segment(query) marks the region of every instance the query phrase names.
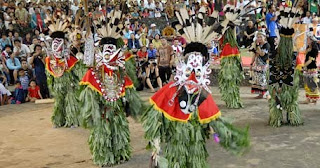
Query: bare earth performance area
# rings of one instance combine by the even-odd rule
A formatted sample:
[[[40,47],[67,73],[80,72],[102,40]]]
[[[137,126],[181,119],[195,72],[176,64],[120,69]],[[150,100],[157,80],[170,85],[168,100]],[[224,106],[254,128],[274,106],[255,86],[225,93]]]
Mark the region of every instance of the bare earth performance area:
[[[268,106],[265,100],[257,100],[250,94],[250,88],[244,87],[240,89],[245,108],[237,110],[231,110],[227,109],[221,100],[217,88],[213,88],[213,96],[224,115],[233,119],[237,119],[235,125],[244,127],[248,124],[250,125],[251,147],[243,156],[239,157],[233,155],[220,148],[218,144],[211,138],[207,143],[209,155],[208,161],[212,168],[218,167],[223,168],[268,168],[272,167],[291,168],[315,168],[319,166],[320,148],[320,132],[318,124],[320,121],[319,105],[301,105],[305,125],[298,127],[294,127],[284,126],[279,128],[275,128],[268,126]],[[99,167],[92,163],[90,151],[87,147],[87,140],[89,135],[89,131],[81,128],[53,128],[50,120],[53,104],[39,104],[35,105],[30,103],[23,104],[18,107],[14,105],[0,107],[0,136],[0,168],[18,168],[23,167],[46,168],[94,168]],[[132,159],[120,165],[113,166],[116,168],[149,168],[150,152],[144,149],[146,142],[143,137],[144,132],[142,125],[129,118],[131,135],[131,142],[133,149]],[[152,94],[145,92],[140,92],[143,100],[147,100]],[[303,95],[301,94],[299,99],[303,100]]]

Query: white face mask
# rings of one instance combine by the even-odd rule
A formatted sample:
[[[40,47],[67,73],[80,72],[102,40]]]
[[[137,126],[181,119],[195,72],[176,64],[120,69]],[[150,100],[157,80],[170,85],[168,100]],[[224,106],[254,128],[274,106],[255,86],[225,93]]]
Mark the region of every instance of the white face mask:
[[[113,44],[104,44],[102,48],[102,53],[100,49],[95,53],[95,57],[97,62],[97,66],[99,66],[104,65],[113,70],[117,69],[120,67],[124,67],[125,57],[121,51],[121,48],[117,50],[116,46]]]
[[[51,46],[53,54],[54,57],[57,58],[63,58],[64,56],[64,39],[60,38],[54,38],[54,40],[52,42],[52,46]]]

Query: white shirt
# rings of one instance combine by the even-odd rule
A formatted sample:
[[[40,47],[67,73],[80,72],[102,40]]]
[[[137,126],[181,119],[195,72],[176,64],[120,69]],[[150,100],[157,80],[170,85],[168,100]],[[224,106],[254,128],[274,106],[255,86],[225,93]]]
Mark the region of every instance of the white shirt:
[[[73,5],[72,4],[70,8],[72,11],[74,16],[75,16],[77,11],[79,8],[78,6]]]
[[[20,53],[18,57],[22,58],[20,57],[26,57],[28,53],[29,54],[30,53],[30,49],[26,46],[28,45],[22,44],[21,43]],[[15,45],[13,52],[17,52],[18,50],[18,49]]]
[[[311,24],[311,17],[307,18],[309,17],[304,17],[302,20],[303,24]]]

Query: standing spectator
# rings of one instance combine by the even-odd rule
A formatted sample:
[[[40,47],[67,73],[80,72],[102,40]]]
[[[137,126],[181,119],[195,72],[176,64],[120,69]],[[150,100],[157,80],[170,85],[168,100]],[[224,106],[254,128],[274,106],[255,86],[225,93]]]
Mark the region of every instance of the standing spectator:
[[[260,99],[264,97],[267,92],[268,80],[267,75],[269,67],[268,63],[270,46],[265,40],[265,34],[260,32],[257,35],[257,39],[256,39],[253,51],[255,55],[252,59],[250,66],[250,70],[253,71],[253,77],[252,75],[253,81],[252,87],[251,89],[251,93],[259,95],[255,97]]]
[[[309,11],[313,14],[318,14],[318,8],[317,3],[319,3],[319,1],[315,0],[308,0],[308,11]]]
[[[27,12],[26,8],[24,8],[21,2],[19,4],[18,2],[18,7],[15,11],[15,16],[17,19],[17,23],[23,26],[24,27],[28,26],[27,25],[28,15],[28,10]]]
[[[10,59],[7,59],[6,64],[9,70],[11,81],[10,83],[12,84],[16,81],[17,81],[18,74],[18,70],[21,68],[21,64],[19,60],[20,59],[15,58],[15,54],[13,53],[9,53],[10,55]]]
[[[178,57],[183,54],[183,50],[180,44],[179,45],[179,40],[177,39],[176,38],[173,42],[172,48],[174,52],[176,58],[177,57]]]
[[[246,47],[250,46],[253,42],[253,40],[256,30],[252,21],[248,21],[248,25],[245,30],[244,33],[244,41],[243,39],[244,43],[245,47]]]
[[[130,39],[128,41],[128,46],[129,50],[133,51],[134,53],[138,51],[137,50],[140,48],[139,41],[135,38],[135,34],[133,32],[130,36]]]
[[[302,22],[304,24],[310,24],[312,21],[312,17],[309,11],[308,12],[307,10],[306,15],[307,16],[303,17]]]
[[[179,42],[182,47],[185,48],[187,42],[185,38],[180,35],[181,34],[177,33],[177,37],[174,39],[178,39]]]
[[[72,4],[70,8],[72,11],[73,16],[75,16],[77,12],[78,8],[79,9],[78,5],[78,1],[76,0],[75,0],[73,4]]]
[[[148,55],[148,60],[155,60],[157,55],[157,49],[155,48],[154,47],[152,43],[149,44]]]
[[[155,37],[156,35],[160,35],[160,33],[159,29],[156,29],[156,24],[152,23],[154,24],[151,24],[150,28],[151,26],[151,28],[148,33],[149,40],[150,39],[156,38]]]
[[[158,55],[158,61],[157,59],[159,70],[159,75],[161,79],[162,83],[166,83],[170,80],[171,74],[171,67],[173,63],[172,54],[173,56],[173,50],[171,46],[167,44],[167,40],[164,38],[161,39],[162,46],[160,47],[159,48],[157,53]]]
[[[271,53],[274,53],[275,51],[275,43],[277,36],[276,31],[277,27],[276,23],[277,17],[274,12],[275,12],[275,6],[271,4],[271,5],[268,6],[269,13],[266,15],[266,19],[267,27],[269,31],[269,35],[268,42],[270,45],[270,49]]]
[[[1,49],[2,50],[4,50],[6,46],[12,46],[12,45],[11,41],[7,36],[3,31],[2,38],[0,39]]]
[[[28,47],[24,44],[22,44],[20,40],[16,39],[14,41],[14,49],[13,51],[15,54],[19,59],[24,58],[26,59],[27,58],[30,56],[30,51]]]
[[[158,50],[162,45],[162,40],[161,42],[160,35],[158,34],[156,35],[155,36],[155,37],[152,41],[153,46]]]
[[[47,83],[47,78],[45,72],[45,55],[42,51],[42,47],[40,45],[36,45],[35,48],[35,50],[31,57],[29,61],[30,64],[33,65],[35,72],[36,82],[39,86],[40,87],[41,95],[44,97],[42,98],[47,98],[49,97],[49,93]]]
[[[31,24],[31,28],[36,29],[43,31],[45,27],[45,21],[44,23],[45,15],[45,14],[39,11],[41,10],[38,7],[37,9],[36,7],[35,12],[36,13],[32,14],[31,18],[32,16]]]

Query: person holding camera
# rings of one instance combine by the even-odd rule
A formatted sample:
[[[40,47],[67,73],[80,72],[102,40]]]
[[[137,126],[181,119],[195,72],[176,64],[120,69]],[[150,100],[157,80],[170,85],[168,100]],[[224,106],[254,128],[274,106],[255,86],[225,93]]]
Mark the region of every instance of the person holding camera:
[[[45,53],[42,52],[42,46],[38,45],[35,45],[34,52],[30,58],[29,60],[29,64],[34,66],[35,74],[36,78],[36,82],[37,84],[40,88],[41,96],[42,94],[43,98],[49,98],[49,92],[47,84],[47,78],[45,72],[45,60],[46,56]]]

